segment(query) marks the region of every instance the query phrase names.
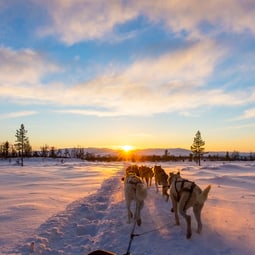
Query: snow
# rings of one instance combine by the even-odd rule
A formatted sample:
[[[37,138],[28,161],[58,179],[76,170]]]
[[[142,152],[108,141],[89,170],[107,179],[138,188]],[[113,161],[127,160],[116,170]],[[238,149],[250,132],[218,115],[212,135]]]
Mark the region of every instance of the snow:
[[[70,254],[85,255],[94,250],[99,249],[109,250],[119,255],[126,254],[133,224],[128,224],[121,177],[128,163],[124,162],[110,163],[94,163],[76,160],[67,160],[63,163],[58,160],[29,159],[24,161],[24,167],[17,166],[14,161],[0,161],[0,254],[51,254],[58,255]],[[196,226],[192,211],[188,211],[192,216],[192,238],[188,241],[185,236],[186,224],[180,216],[180,226],[174,225],[174,215],[170,212],[171,203],[165,201],[160,193],[156,193],[154,184],[148,189],[148,193],[142,213],[142,226],[135,228],[135,234],[141,234],[134,237],[131,247],[131,254],[135,255],[164,254],[190,255],[201,254],[214,255],[218,254],[231,255],[254,255],[255,245],[253,240],[255,232],[255,162],[203,162],[201,167],[189,162],[176,163],[164,162],[162,166],[167,172],[181,170],[182,177],[195,181],[201,188],[205,188],[209,183],[213,185],[202,212],[203,230],[201,236],[196,233]],[[146,165],[153,166],[149,161]]]

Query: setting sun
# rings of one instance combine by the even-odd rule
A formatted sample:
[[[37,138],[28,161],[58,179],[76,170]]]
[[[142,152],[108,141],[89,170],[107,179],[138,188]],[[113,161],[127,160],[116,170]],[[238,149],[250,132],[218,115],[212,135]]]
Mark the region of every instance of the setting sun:
[[[134,147],[130,145],[126,145],[122,146],[122,149],[126,152],[128,152],[134,149]]]

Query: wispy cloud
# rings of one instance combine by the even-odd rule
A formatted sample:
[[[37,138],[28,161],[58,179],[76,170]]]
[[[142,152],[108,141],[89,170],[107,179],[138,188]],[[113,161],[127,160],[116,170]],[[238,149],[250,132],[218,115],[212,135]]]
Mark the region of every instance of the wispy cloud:
[[[91,116],[106,117],[110,117],[119,116],[120,114],[121,113],[111,111],[107,110],[109,111],[90,110],[78,109],[67,109],[65,110],[56,110],[55,112],[63,114],[69,114],[80,115]]]
[[[18,118],[28,116],[35,115],[39,113],[35,111],[21,111],[19,112],[12,112],[4,114],[0,114],[0,119],[7,119]]]
[[[245,110],[243,114],[242,115],[235,118],[231,119],[233,121],[240,120],[251,119],[255,118],[255,108],[253,108]]]
[[[235,129],[244,129],[251,128],[255,127],[255,123],[252,123],[248,124],[236,125],[228,126],[221,129],[228,129],[226,130]]]
[[[217,31],[219,33],[223,31],[226,32],[233,32],[238,33],[248,31],[255,33],[255,29],[253,25],[255,20],[254,11],[255,8],[253,0],[249,0],[244,2],[237,0],[227,0],[223,2],[221,1],[210,0],[201,2],[200,0],[180,1],[177,2],[169,0],[165,1],[145,1],[147,0],[137,1],[133,0],[141,11],[153,21],[155,22],[162,21],[172,30],[178,33],[185,31],[189,33],[193,36],[202,36],[203,30],[203,24],[207,24],[214,33]]]
[[[105,69],[106,71],[87,82],[81,83],[73,86],[59,82],[54,82],[43,84],[42,80],[44,76],[53,71],[60,70],[55,65],[48,65],[48,61],[32,51],[12,51],[8,49],[1,49],[0,54],[5,55],[5,64],[0,64],[0,97],[11,99],[17,103],[28,104],[51,104],[63,107],[70,106],[80,108],[75,110],[70,110],[69,113],[86,115],[107,116],[130,115],[150,115],[165,112],[174,112],[172,111],[184,112],[204,106],[227,105],[240,105],[248,102],[253,98],[249,91],[244,92],[236,91],[227,92],[222,88],[210,88],[206,85],[209,78],[213,75],[214,69],[217,64],[225,54],[225,50],[216,46],[212,41],[204,41],[190,46],[179,51],[169,52],[156,58],[138,59],[124,69],[113,66]],[[10,59],[6,56],[15,56]]]
[[[49,61],[42,55],[35,51],[28,49],[24,49],[16,51],[9,48],[0,47],[0,60],[1,58],[0,67],[0,84],[5,84],[5,88],[7,89],[7,87],[16,84],[20,85],[23,84],[31,84],[38,83],[43,76],[51,72],[60,71],[59,66],[55,65]],[[2,88],[0,92],[2,94]]]
[[[20,103],[21,102],[28,104],[33,103],[40,103],[40,101],[49,101],[54,100],[51,98],[52,92],[55,97],[56,93],[55,90],[59,89],[59,84],[53,84],[52,89],[46,85],[42,83],[42,79],[48,75],[52,73],[61,71],[61,68],[48,60],[44,55],[40,54],[35,51],[29,49],[15,50],[8,48],[0,47],[0,60],[1,58],[0,67],[0,98],[7,98]],[[49,94],[49,90],[51,91]]]
[[[202,37],[204,32],[203,25],[204,24],[211,28],[206,33],[212,30],[212,34],[224,31],[238,33],[248,31],[255,34],[254,22],[255,24],[254,5],[254,0],[248,0],[244,1],[234,0],[218,1],[210,0],[201,2],[200,0],[178,1],[179,2],[168,0],[163,1],[133,0],[126,1],[108,0],[109,1],[101,0],[85,0],[64,0],[41,0],[42,5],[47,8],[49,14],[52,18],[52,23],[39,30],[39,34],[44,36],[49,35],[57,36],[61,41],[69,45],[86,40],[105,38],[105,36],[111,39],[108,35],[115,32],[116,25],[121,25],[142,15],[146,17],[150,22],[157,23],[163,23],[167,29],[179,34],[185,31],[192,37]]]
[[[222,89],[211,89],[206,86],[207,79],[212,75],[215,65],[224,54],[224,50],[219,50],[212,42],[203,42],[181,51],[162,55],[157,58],[140,60],[136,61],[124,70],[110,72],[114,75],[105,74],[95,78],[89,82],[72,87],[69,92],[70,100],[75,97],[76,103],[79,101],[81,105],[85,103],[95,106],[99,105],[108,109],[112,114],[121,115],[149,115],[162,112],[185,111],[207,105],[211,106],[218,105],[234,105],[243,104],[247,98],[247,94],[240,94],[240,91],[226,92]]]
[[[84,0],[64,0],[66,1],[58,0],[48,0],[46,1],[41,1],[42,5],[47,8],[49,13],[52,17],[53,24],[47,27],[41,28],[39,31],[40,36],[49,35],[59,36],[60,40],[68,44],[73,44],[81,41],[93,39],[98,39],[113,31],[115,25],[124,23],[136,17],[138,11],[128,4],[124,4],[122,1],[110,0],[107,1],[101,0],[96,1],[92,0],[82,1]]]

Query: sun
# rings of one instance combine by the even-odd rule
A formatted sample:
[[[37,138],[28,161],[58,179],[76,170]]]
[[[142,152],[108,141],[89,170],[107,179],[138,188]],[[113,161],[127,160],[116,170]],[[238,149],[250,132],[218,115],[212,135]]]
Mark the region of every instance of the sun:
[[[122,150],[126,152],[129,152],[134,149],[134,147],[130,145],[123,145],[125,146],[121,146]]]

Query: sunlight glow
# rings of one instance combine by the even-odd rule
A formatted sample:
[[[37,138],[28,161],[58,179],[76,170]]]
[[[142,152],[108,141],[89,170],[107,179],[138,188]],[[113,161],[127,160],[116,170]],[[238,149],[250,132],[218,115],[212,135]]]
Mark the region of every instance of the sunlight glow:
[[[123,151],[128,152],[134,149],[134,147],[130,145],[124,145],[123,147],[122,145],[122,150],[125,150]]]

